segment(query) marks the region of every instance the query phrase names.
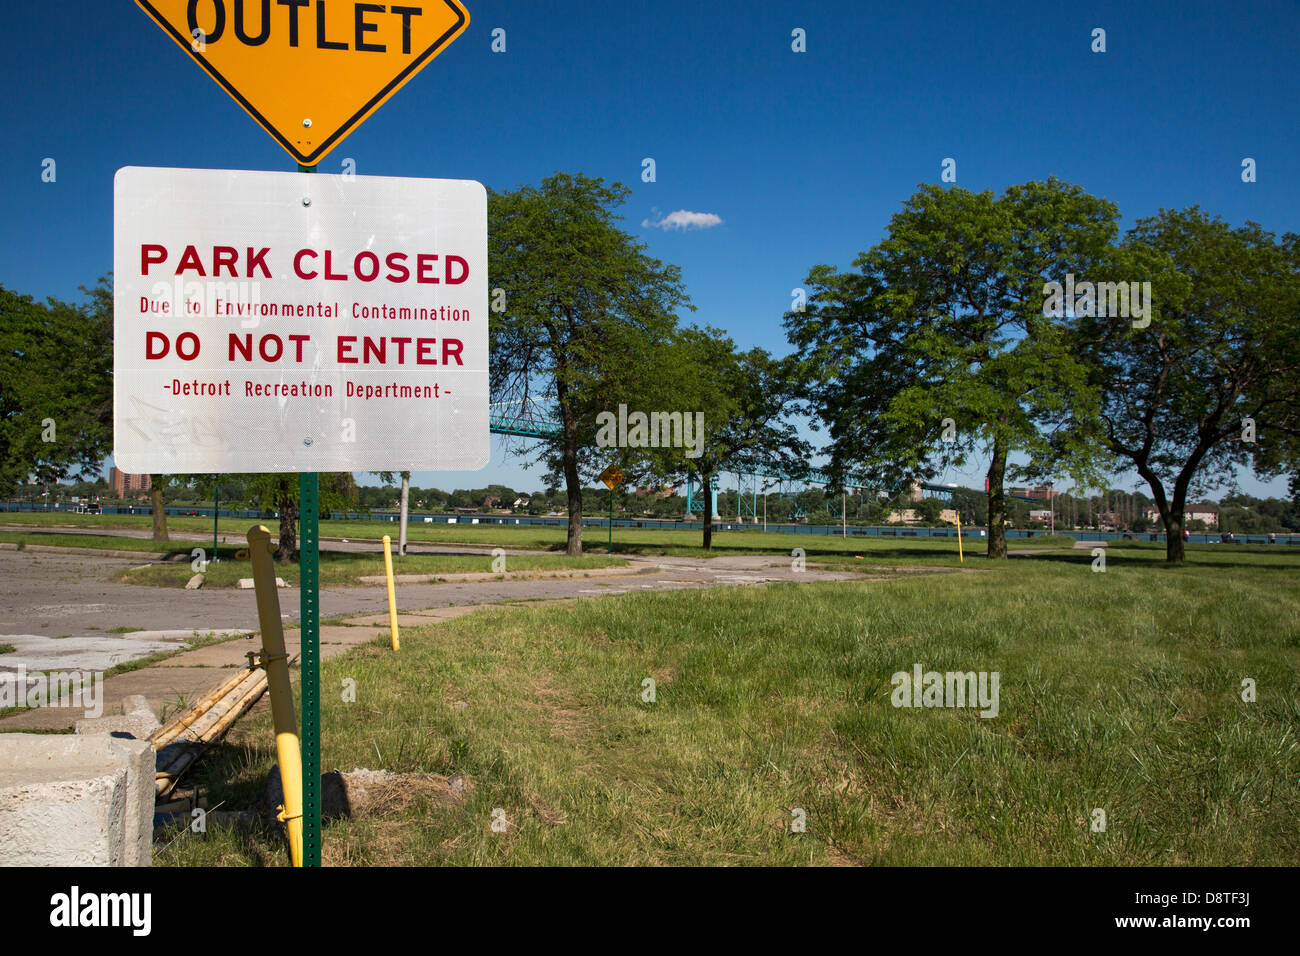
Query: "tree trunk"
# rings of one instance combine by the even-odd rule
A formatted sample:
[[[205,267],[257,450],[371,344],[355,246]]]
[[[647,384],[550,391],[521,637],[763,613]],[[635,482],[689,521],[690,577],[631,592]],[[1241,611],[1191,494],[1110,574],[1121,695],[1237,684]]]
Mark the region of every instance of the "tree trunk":
[[[561,414],[563,433],[563,448],[562,461],[566,487],[568,515],[566,555],[579,558],[582,554],[582,491],[577,462],[577,428],[569,402],[569,388],[562,373],[556,375],[557,398]]]
[[[407,548],[407,536],[410,476],[410,472],[401,472],[402,480],[400,502],[400,518],[398,555],[405,555]]]
[[[169,541],[169,535],[167,527],[166,518],[162,496],[162,488],[160,482],[161,475],[151,475],[151,503],[153,531],[152,535],[153,541]]]
[[[568,523],[566,555],[577,557],[582,556],[582,491],[576,463],[576,455],[572,455],[566,446],[564,458],[564,471],[566,483],[568,514]]]
[[[1187,488],[1180,475],[1175,484],[1173,497],[1168,506],[1168,515],[1165,521],[1167,530],[1166,539],[1166,563],[1176,565],[1185,563],[1185,544],[1182,537],[1182,532],[1185,526]]]
[[[1008,450],[1005,440],[999,437],[994,440],[991,460],[987,475],[989,483],[988,510],[988,536],[987,557],[1004,559],[1008,557],[1005,533],[1006,501],[1003,487]]]
[[[298,559],[297,546],[296,523],[298,507],[297,499],[290,489],[284,488],[281,494],[279,506],[280,519],[279,546],[275,559],[282,564],[292,563]]]

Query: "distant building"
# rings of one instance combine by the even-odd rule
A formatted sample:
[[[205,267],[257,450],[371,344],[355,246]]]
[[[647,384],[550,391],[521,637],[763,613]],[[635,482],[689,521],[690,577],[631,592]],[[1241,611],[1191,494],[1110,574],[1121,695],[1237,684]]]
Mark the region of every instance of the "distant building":
[[[1189,522],[1195,520],[1203,521],[1208,528],[1217,528],[1219,524],[1219,507],[1209,501],[1187,505],[1185,509],[1185,521]]]
[[[142,497],[151,491],[151,475],[136,475],[123,472],[114,466],[110,472],[110,484],[117,498]]]
[[[1120,529],[1122,522],[1122,518],[1118,512],[1110,511],[1099,513],[1096,517],[1096,522],[1098,530],[1107,531],[1116,531]]]
[[[1004,487],[1004,493],[1009,496],[1038,501],[1049,501],[1061,494],[1050,487],[1042,486],[1038,487]],[[984,490],[987,495],[990,491],[990,483],[987,476],[984,480]]]
[[[892,510],[886,517],[886,523],[918,523],[922,520],[917,509]],[[939,516],[939,521],[952,525],[956,524],[958,520],[958,514],[956,510],[951,508],[947,508],[940,511]]]
[[[635,497],[640,498],[650,495],[658,499],[665,499],[673,497],[676,493],[675,487],[671,485],[665,485],[661,486],[637,486],[635,489]]]
[[[1037,521],[1045,523],[1049,523],[1052,521],[1053,513],[1051,510],[1031,510],[1029,513],[1029,521]]]

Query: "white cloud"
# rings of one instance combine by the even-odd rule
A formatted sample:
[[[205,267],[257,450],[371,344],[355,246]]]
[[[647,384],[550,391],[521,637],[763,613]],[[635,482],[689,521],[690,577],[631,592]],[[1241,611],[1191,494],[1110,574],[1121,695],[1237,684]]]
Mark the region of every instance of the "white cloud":
[[[723,221],[720,216],[712,213],[696,212],[684,210],[679,210],[660,218],[656,210],[656,219],[644,219],[641,225],[646,228],[657,228],[665,231],[678,230],[705,229],[720,225]]]

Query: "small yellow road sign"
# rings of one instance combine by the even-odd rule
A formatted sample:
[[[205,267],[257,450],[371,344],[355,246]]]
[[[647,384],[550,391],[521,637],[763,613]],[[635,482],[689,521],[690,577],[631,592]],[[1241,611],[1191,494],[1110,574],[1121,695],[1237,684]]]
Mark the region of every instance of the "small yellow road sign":
[[[624,481],[625,476],[616,465],[609,465],[601,474],[599,478],[611,491]]]
[[[302,165],[314,165],[467,28],[470,15],[460,0],[410,0],[393,5],[345,0],[136,0],[137,4]]]

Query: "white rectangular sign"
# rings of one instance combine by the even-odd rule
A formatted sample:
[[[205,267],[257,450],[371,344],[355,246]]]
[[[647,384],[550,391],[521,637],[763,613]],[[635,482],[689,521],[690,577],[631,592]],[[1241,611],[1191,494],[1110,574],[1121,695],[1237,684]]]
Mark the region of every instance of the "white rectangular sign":
[[[480,182],[294,173],[125,167],[115,177],[114,242],[114,457],[118,468],[129,473],[292,472],[479,469],[489,462],[486,192]]]

